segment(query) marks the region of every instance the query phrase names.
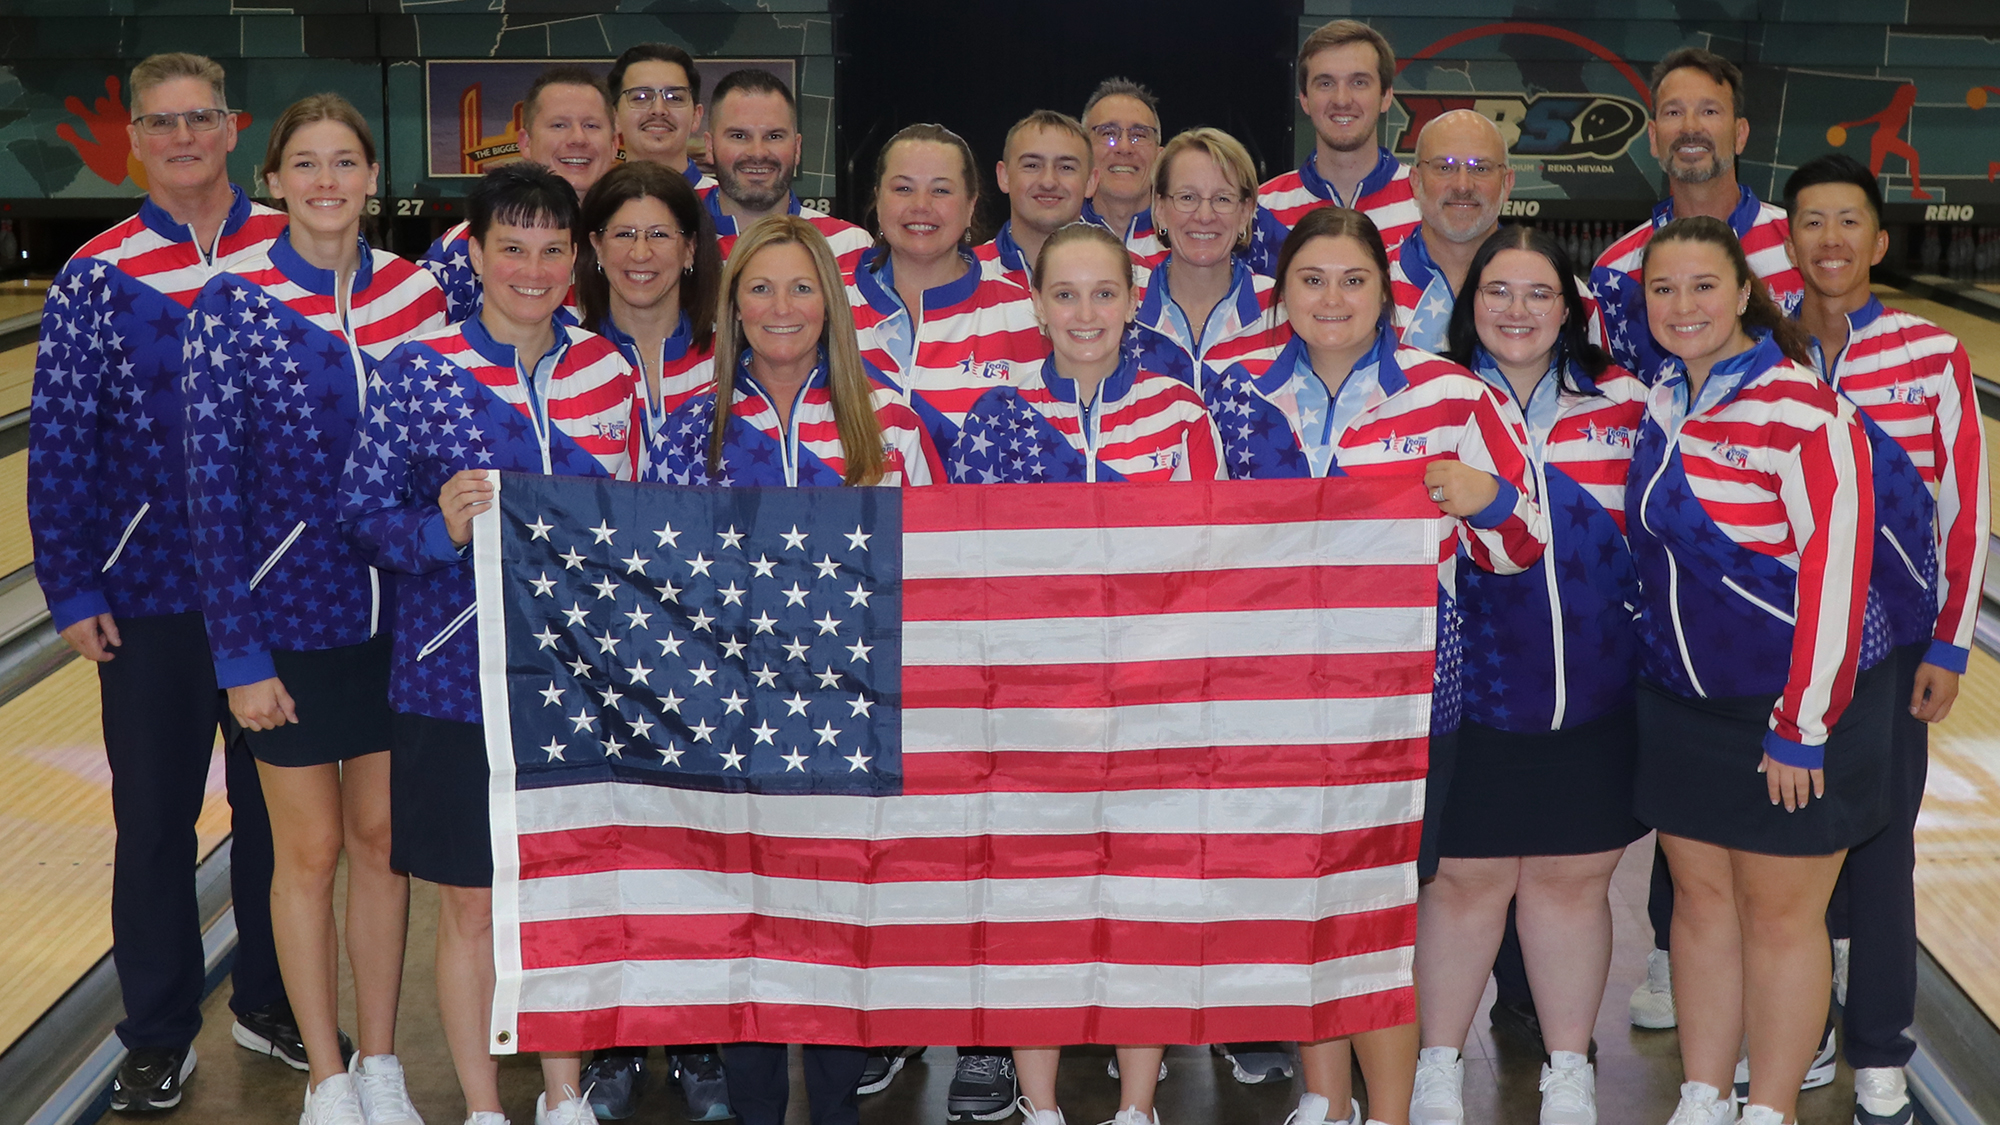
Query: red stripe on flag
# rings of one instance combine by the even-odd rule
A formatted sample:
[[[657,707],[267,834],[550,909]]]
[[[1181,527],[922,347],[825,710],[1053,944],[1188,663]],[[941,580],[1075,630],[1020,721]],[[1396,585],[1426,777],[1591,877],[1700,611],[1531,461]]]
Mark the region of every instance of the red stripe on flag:
[[[1319,479],[1204,482],[1125,482],[1112,489],[1086,483],[1019,485],[944,485],[905,491],[901,496],[906,533],[974,530],[1277,524],[1319,520],[1437,519],[1440,513],[1419,482],[1401,474],[1394,478],[1329,480]]]
[[[1101,876],[1183,879],[1304,879],[1407,862],[1414,854],[1422,824],[1413,822],[1319,834],[1191,834],[1101,832],[1087,835],[920,837],[880,840],[786,837],[668,827],[610,825],[519,836],[521,880],[628,870],[696,870],[806,880],[868,884],[1022,878],[1075,878]]]
[[[905,711],[923,708],[1086,708],[1244,700],[1361,699],[1429,693],[1434,683],[1434,657],[1428,652],[1332,654],[1086,664],[1033,665],[907,666],[903,673],[903,704]]]
[[[1080,965],[1106,961],[1130,965],[1181,966],[1314,963],[1411,945],[1416,937],[1416,906],[1408,905],[1313,920],[1239,919],[1198,924],[1091,918],[1020,922],[886,923],[871,925],[746,913],[703,915],[656,914],[606,915],[521,924],[524,970],[554,969],[639,959],[642,963],[736,959],[751,950],[759,958],[861,969],[907,966],[1022,965]]]
[[[1057,1043],[1206,1043],[1275,1040],[1316,1041],[1414,1022],[1414,989],[1399,988],[1329,1001],[1320,1005],[1213,1007],[1205,1010],[1089,1007],[1023,1010],[993,1008],[977,1010],[885,1009],[868,1012],[833,1006],[770,1004],[640,1006],[572,1012],[521,1012],[518,1023],[518,1050],[576,1051],[578,1043],[801,1042],[870,1046],[900,1043],[974,1043],[995,1047]]]
[[[1436,598],[1436,569],[1429,564],[1237,569],[1195,572],[989,577],[976,580],[915,578],[904,580],[904,620],[1010,620],[1049,617],[1054,610],[1067,617],[1363,607],[1432,608]]]
[[[1170,748],[1089,755],[1027,751],[1005,752],[968,751],[907,754],[904,759],[906,795],[963,794],[982,792],[1109,792],[1155,789],[1219,789],[1333,785],[1414,780],[1426,776],[1427,738],[1312,746],[1249,746]]]

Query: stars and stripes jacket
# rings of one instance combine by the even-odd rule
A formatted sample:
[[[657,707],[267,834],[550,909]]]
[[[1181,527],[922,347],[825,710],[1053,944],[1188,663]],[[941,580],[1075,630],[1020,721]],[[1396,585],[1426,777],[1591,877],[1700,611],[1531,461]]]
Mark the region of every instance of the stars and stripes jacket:
[[[1399,346],[1385,322],[1370,354],[1348,378],[1373,376],[1363,411],[1335,438],[1335,453],[1325,475],[1421,478],[1429,462],[1453,458],[1493,476],[1498,487],[1494,502],[1468,518],[1440,520],[1437,668],[1432,710],[1433,732],[1455,731],[1461,716],[1462,640],[1456,562],[1462,550],[1476,566],[1501,574],[1519,574],[1541,557],[1548,541],[1547,521],[1537,504],[1522,433],[1507,420],[1493,391],[1478,377],[1437,355]],[[1210,384],[1204,397],[1222,436],[1224,465],[1233,479],[1301,478],[1316,475],[1305,451],[1298,395],[1300,380],[1315,379],[1303,340],[1294,337],[1271,363],[1239,363]]]
[[[1088,403],[1079,403],[1077,382],[1058,373],[1054,355],[1022,371],[1015,386],[989,389],[971,408],[950,457],[950,478],[957,483],[999,483],[1202,480],[1223,479],[1218,435],[1201,399],[1181,381],[1142,369],[1136,357],[1127,354]]]
[[[341,518],[350,537],[371,564],[394,573],[391,705],[396,710],[451,721],[480,722],[474,583],[470,556],[452,544],[437,499],[444,484],[460,470],[478,469],[633,480],[639,452],[635,375],[610,342],[556,318],[556,345],[537,367],[548,388],[546,399],[520,371],[514,348],[495,340],[477,317],[400,345],[379,367],[364,422],[341,479]]]
[[[803,205],[795,193],[788,198],[787,213],[804,218],[827,239],[843,277],[852,275],[859,257],[873,242],[865,229]],[[715,226],[720,256],[726,262],[740,233],[736,219],[722,212],[719,188],[711,188],[701,195]]]
[[[1138,263],[1149,271],[1156,268],[1169,251],[1155,229],[1151,207],[1138,211],[1122,231],[1117,229],[1095,208],[1090,200],[1086,200],[1080,218],[1104,227],[1121,238]]]
[[[1410,169],[1395,158],[1388,149],[1379,147],[1376,167],[1363,179],[1352,201],[1342,200],[1334,186],[1317,171],[1315,151],[1297,170],[1285,172],[1263,183],[1258,194],[1258,203],[1270,212],[1280,229],[1279,244],[1305,214],[1322,206],[1347,206],[1364,214],[1376,225],[1386,248],[1393,250],[1422,221],[1414,196]],[[1273,262],[1278,247],[1270,248]]]
[[[974,258],[981,263],[998,262],[1008,279],[1032,294],[1032,262],[1028,260],[1023,249],[1013,237],[1010,219],[1003,223],[993,239],[974,247]],[[1136,290],[1143,293],[1150,280],[1150,268],[1128,244],[1127,248],[1133,264],[1132,283]]]
[[[1522,733],[1546,732],[1580,725],[1632,703],[1635,670],[1637,575],[1625,535],[1625,485],[1645,406],[1646,387],[1627,371],[1611,365],[1593,379],[1572,361],[1566,367],[1572,390],[1560,385],[1553,367],[1523,404],[1482,348],[1473,368],[1488,383],[1509,423],[1526,431],[1532,484],[1548,524],[1547,550],[1523,572],[1504,576],[1475,566],[1461,569],[1458,579],[1465,643],[1465,716],[1486,726]]]
[[[1700,395],[1684,408],[1688,382],[1683,362],[1670,359],[1652,386],[1628,485],[1628,534],[1641,581],[1639,674],[1683,698],[1777,695],[1763,747],[1770,757],[1787,765],[1820,768],[1829,731],[1851,699],[1856,672],[1880,661],[1888,652],[1887,624],[1878,601],[1867,596],[1874,521],[1870,448],[1853,408],[1812,370],[1787,360],[1767,333],[1750,350],[1715,365]]]
[[[1617,239],[1594,264],[1590,280],[1602,309],[1608,349],[1617,363],[1650,383],[1669,356],[1652,337],[1647,316],[1641,274],[1644,253],[1655,232],[1676,217],[1671,195],[1654,207],[1651,220]],[[1760,202],[1748,187],[1739,187],[1740,199],[1728,221],[1742,245],[1753,272],[1763,280],[1771,297],[1788,316],[1795,313],[1803,296],[1803,281],[1784,250],[1790,224],[1782,207]]]
[[[1136,354],[1143,369],[1172,376],[1206,398],[1209,385],[1233,364],[1246,361],[1271,361],[1290,335],[1274,308],[1274,283],[1269,277],[1255,272],[1240,254],[1234,261],[1231,292],[1208,314],[1216,333],[1204,349],[1201,340],[1186,340],[1170,302],[1170,254],[1155,272],[1124,343],[1128,354]],[[1189,327],[1206,338],[1208,325]]]
[[[1962,674],[1968,662],[1989,546],[1990,500],[1986,487],[1988,454],[1967,351],[1957,339],[1923,318],[1885,307],[1871,295],[1867,305],[1848,316],[1848,343],[1830,362],[1820,353],[1822,373],[1858,409],[1871,441],[1877,525],[1870,582],[1888,617],[1893,644],[1928,643],[1924,661]]]
[[[956,280],[924,291],[921,309],[906,310],[894,287],[893,272],[886,248],[872,248],[864,252],[850,278],[848,292],[862,355],[929,427],[936,449],[950,449],[967,410],[988,388],[1012,383],[1015,365],[1036,362],[1046,353],[1046,342],[1036,320],[1030,290],[1010,278],[998,259],[982,262],[966,251],[967,271]],[[907,369],[896,357],[894,342],[913,340]]]
[[[735,379],[719,479],[708,471],[708,454],[717,399],[715,387],[686,401],[671,415],[652,444],[644,479],[675,484],[787,487],[809,486],[840,487],[847,463],[838,430],[824,351],[820,363],[795,395],[788,426],[782,422],[774,399],[751,373],[746,350]],[[879,485],[888,487],[924,485],[943,481],[938,453],[921,421],[871,367],[872,401],[883,441],[884,475]]]
[[[58,630],[101,613],[137,617],[196,611],[201,608],[188,521],[184,443],[183,356],[189,306],[221,262],[274,240],[287,224],[285,214],[253,203],[234,187],[231,207],[211,246],[199,246],[192,231],[148,197],[135,215],[83,244],[51,283],[43,309],[29,409],[27,506],[37,577]]]
[[[272,650],[313,651],[361,643],[384,625],[381,579],[345,537],[338,522],[338,475],[348,457],[380,360],[407,338],[445,327],[444,298],[427,270],[361,242],[359,264],[343,292],[336,274],[305,262],[287,235],[234,259],[206,284],[194,303],[188,337],[186,458],[193,547],[218,686],[235,687],[274,677]],[[338,306],[343,295],[350,301],[345,318]]]
[[[685,401],[714,385],[713,347],[694,348],[691,320],[683,311],[675,333],[664,340],[659,354],[654,357],[654,365],[659,373],[659,394],[657,399],[646,380],[637,342],[619,328],[608,315],[594,327],[595,331],[616,346],[632,368],[638,383],[639,413],[644,425],[643,439],[647,445],[657,436],[667,417]]]
[[[1429,253],[1421,225],[1388,253],[1390,268],[1389,282],[1395,307],[1395,328],[1404,345],[1439,354],[1447,349],[1449,324],[1457,297],[1452,291],[1448,278]],[[1600,347],[1606,346],[1602,313],[1593,288],[1582,278],[1576,281],[1587,315],[1586,333],[1590,342]]]

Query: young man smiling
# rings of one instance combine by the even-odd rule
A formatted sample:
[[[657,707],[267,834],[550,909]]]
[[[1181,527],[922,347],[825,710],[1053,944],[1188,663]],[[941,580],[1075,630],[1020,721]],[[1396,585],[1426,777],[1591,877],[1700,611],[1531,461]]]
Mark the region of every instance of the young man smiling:
[[[1008,132],[1004,148],[1005,158],[996,165],[995,173],[1000,191],[1008,197],[1010,214],[993,239],[977,247],[974,254],[982,261],[997,259],[1025,289],[1031,285],[1034,264],[1046,239],[1061,227],[1080,219],[1087,199],[1096,189],[1099,177],[1094,167],[1090,136],[1078,121],[1054,110],[1037,110],[1017,122]]]

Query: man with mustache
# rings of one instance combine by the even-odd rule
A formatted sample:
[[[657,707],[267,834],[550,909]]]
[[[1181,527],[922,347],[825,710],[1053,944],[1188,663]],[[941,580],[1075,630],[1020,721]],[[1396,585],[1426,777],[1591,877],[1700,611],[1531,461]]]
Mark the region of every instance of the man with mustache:
[[[1788,315],[1798,309],[1803,285],[1784,248],[1789,229],[1783,208],[1761,201],[1737,180],[1735,164],[1749,137],[1742,72],[1731,62],[1703,48],[1682,48],[1667,55],[1652,73],[1653,118],[1647,128],[1652,153],[1668,176],[1669,196],[1655,207],[1651,220],[1620,238],[1599,258],[1590,278],[1605,315],[1609,348],[1616,362],[1648,382],[1666,357],[1649,332],[1639,274],[1641,260],[1654,231],[1678,217],[1705,215],[1727,222],[1737,234],[1753,270],[1763,279],[1773,299]],[[1655,951],[1664,965],[1665,952]]]
[[[791,189],[803,154],[794,94],[780,79],[766,70],[752,68],[732,72],[717,83],[708,107],[708,130],[704,139],[718,185],[703,195],[714,221],[720,250],[725,260],[740,232],[766,216],[787,213],[805,218],[827,238],[844,275],[851,275],[857,259],[872,241],[862,228],[803,206]]]
[[[605,86],[591,70],[571,63],[549,67],[532,82],[524,98],[521,131],[516,141],[522,160],[545,165],[571,185],[580,199],[615,162],[616,152],[612,105]],[[417,261],[434,275],[446,297],[448,319],[455,324],[477,313],[481,294],[480,281],[471,264],[467,244],[469,225],[462,221],[443,233]],[[574,292],[565,300],[564,309],[574,314]]]
[[[1379,117],[1393,105],[1394,51],[1382,33],[1358,21],[1341,18],[1314,30],[1300,49],[1297,65],[1298,103],[1310,119],[1316,135],[1315,150],[1299,169],[1272,178],[1259,188],[1258,203],[1275,219],[1277,241],[1267,248],[1273,259],[1283,238],[1308,211],[1333,204],[1361,211],[1376,225],[1386,247],[1392,250],[1417,226],[1421,218],[1414,198],[1410,171],[1377,141]],[[1260,223],[1257,234],[1259,254],[1269,239]]]
[[[1135,259],[1150,270],[1166,257],[1168,250],[1155,232],[1151,209],[1153,201],[1153,169],[1163,141],[1155,96],[1147,87],[1122,77],[1104,79],[1086,102],[1081,122],[1091,138],[1097,178],[1094,193],[1085,201],[1080,217],[1106,227],[1122,238]]]
[[[698,191],[712,188],[717,181],[703,173],[687,153],[688,143],[702,127],[701,77],[691,56],[680,47],[661,43],[640,43],[624,51],[613,64],[605,84],[615,103],[617,140],[627,161],[650,161],[681,172]]]

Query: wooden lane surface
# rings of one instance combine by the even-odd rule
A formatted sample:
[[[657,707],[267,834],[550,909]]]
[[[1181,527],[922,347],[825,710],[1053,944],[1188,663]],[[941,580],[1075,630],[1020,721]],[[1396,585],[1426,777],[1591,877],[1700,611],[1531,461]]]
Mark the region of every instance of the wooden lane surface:
[[[0,415],[10,414],[28,407],[31,397],[33,365],[36,349],[32,343],[0,352]]]
[[[25,492],[27,460],[27,450],[21,450],[0,459],[0,575],[10,574],[33,561],[33,554],[26,514]]]
[[[1975,648],[1956,703],[1947,720],[1933,728],[1926,795],[1916,832],[1916,883],[1920,939],[1931,954],[1990,1017],[2000,1019],[2000,889],[2000,662]]]
[[[5,1050],[111,948],[109,908],[114,837],[109,774],[102,746],[97,678],[93,666],[79,658],[0,708],[0,858],[0,932],[8,936],[0,945],[0,1052]],[[213,761],[198,830],[200,853],[205,856],[229,831],[229,816],[219,755]]]
[[[1964,343],[1973,362],[1974,373],[2000,383],[2000,322],[1969,312],[1914,296],[1888,286],[1877,285],[1872,289],[1886,306],[1898,308],[1932,321],[1959,338]]]

